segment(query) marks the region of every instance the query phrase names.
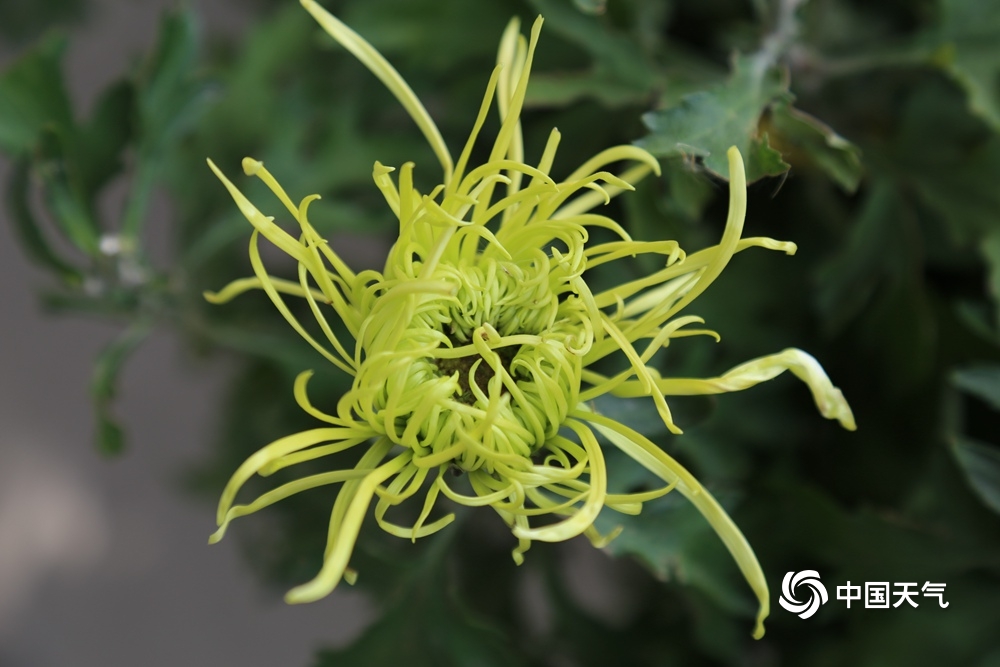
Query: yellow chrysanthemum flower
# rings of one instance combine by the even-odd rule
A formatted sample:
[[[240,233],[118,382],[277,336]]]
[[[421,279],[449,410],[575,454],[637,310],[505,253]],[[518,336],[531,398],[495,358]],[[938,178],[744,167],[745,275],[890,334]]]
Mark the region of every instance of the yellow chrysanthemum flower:
[[[512,557],[520,564],[532,540],[561,541],[583,534],[600,547],[615,535],[599,535],[593,524],[602,508],[638,514],[643,503],[676,489],[695,504],[724,542],[760,601],[756,637],[770,608],[766,581],[750,546],[722,508],[691,474],[653,442],[626,425],[596,413],[587,403],[602,395],[651,398],[668,429],[679,434],[664,396],[720,393],[744,389],[790,370],[808,384],[822,414],[853,430],[853,418],[847,403],[812,357],[796,349],[750,361],[714,379],[663,378],[649,362],[676,337],[718,334],[696,327],[702,318],[677,315],[712,283],[735,253],[754,246],[794,253],[795,245],[766,238],[741,238],[746,205],[744,166],[738,150],[730,148],[730,211],[720,244],[686,256],[674,241],[636,242],[614,221],[591,211],[660,167],[654,157],[634,146],[617,146],[597,154],[560,182],[549,174],[561,135],[553,129],[537,166],[524,163],[519,119],[542,21],[539,17],[526,41],[514,19],[503,34],[495,67],[469,138],[455,163],[424,106],[394,69],[371,45],[311,0],[301,2],[323,28],[371,70],[401,102],[426,137],[443,167],[443,181],[426,196],[413,189],[413,163],[403,164],[394,183],[391,168],[375,163],[373,179],[399,222],[399,234],[382,271],[353,272],[307,221],[311,195],[296,205],[260,162],[246,158],[243,170],[267,184],[299,226],[296,238],[263,214],[209,161],[253,227],[249,254],[256,277],[236,281],[208,299],[222,303],[249,289],[263,289],[287,321],[328,361],[355,379],[331,415],[318,409],[306,396],[310,371],[300,374],[293,391],[301,408],[328,426],[286,436],[258,451],[240,466],[222,493],[214,542],[221,538],[230,521],[309,488],[343,482],[332,513],[323,567],[315,579],[288,592],[288,602],[309,602],[329,594],[342,578],[354,578],[348,565],[361,524],[373,501],[376,522],[390,534],[412,539],[428,536],[453,521],[452,514],[427,522],[439,495],[464,506],[492,506],[519,540]],[[306,476],[272,490],[245,506],[233,502],[247,479],[359,446],[367,449],[354,468]],[[661,478],[665,486],[646,493],[616,494],[607,492],[605,463],[598,434]],[[664,269],[595,294],[583,278],[587,269],[643,253],[662,256]],[[298,282],[268,275],[257,247],[261,235],[298,262]],[[469,158],[495,95],[502,124],[486,163],[471,168]],[[423,509],[412,527],[388,522],[387,510],[424,490]],[[316,340],[286,306],[285,295],[305,299],[326,340]],[[609,378],[591,368],[597,362],[616,353],[627,359],[627,369]],[[589,245],[591,227],[609,229],[619,240]],[[448,482],[448,469],[464,471],[469,484],[464,493]],[[340,341],[327,320],[339,317],[355,342]],[[617,176],[602,169],[620,160],[638,163]]]

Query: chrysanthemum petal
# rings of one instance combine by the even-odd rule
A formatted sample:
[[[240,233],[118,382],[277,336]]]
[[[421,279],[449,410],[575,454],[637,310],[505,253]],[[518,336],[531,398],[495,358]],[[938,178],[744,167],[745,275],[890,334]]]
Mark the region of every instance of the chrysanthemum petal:
[[[855,430],[856,426],[853,414],[840,389],[834,386],[818,361],[806,352],[795,348],[789,348],[779,353],[758,358],[739,365],[718,377],[706,379],[686,378],[662,378],[654,380],[656,385],[665,395],[696,395],[724,393],[742,390],[772,379],[789,370],[797,377],[806,383],[821,414],[828,419],[835,419],[847,430]],[[643,395],[641,383],[630,381],[617,386],[612,393],[623,397]]]
[[[405,467],[410,456],[408,452],[400,455],[379,467],[364,477],[353,497],[337,533],[337,537],[334,547],[325,559],[319,574],[308,583],[295,587],[286,594],[285,600],[291,604],[315,601],[329,594],[343,577],[363,520],[378,486]]]

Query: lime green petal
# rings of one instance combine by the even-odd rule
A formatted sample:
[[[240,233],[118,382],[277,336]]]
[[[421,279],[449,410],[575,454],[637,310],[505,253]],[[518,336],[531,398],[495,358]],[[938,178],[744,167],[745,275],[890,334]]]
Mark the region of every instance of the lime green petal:
[[[498,64],[494,69],[488,82],[485,95],[469,136],[456,165],[454,175],[447,183],[445,192],[446,196],[452,194],[463,179],[468,161],[471,155],[475,142],[486,119],[491,101],[498,84],[501,75],[502,65]]]
[[[229,524],[233,519],[251,514],[299,492],[325,485],[332,484],[367,475],[371,471],[353,469],[322,473],[301,478],[285,484],[275,489],[265,493],[248,505],[234,505],[227,512],[217,531],[210,536],[209,543],[214,544],[222,539]]]
[[[565,219],[589,211],[595,207],[606,203],[611,199],[631,188],[612,186],[606,186],[602,192],[592,192],[580,195],[557,209],[552,215],[552,219]],[[616,177],[621,181],[633,186],[655,171],[651,166],[643,164],[631,167]]]
[[[339,542],[340,530],[349,507],[360,489],[363,479],[353,479],[345,482],[335,501],[332,509],[328,527],[327,542],[324,552],[324,561],[328,560]],[[361,457],[355,467],[359,469],[372,469],[378,467],[392,448],[392,443],[385,437],[377,439]]]
[[[252,266],[265,292],[282,315],[298,334],[330,362],[348,374],[355,374],[352,365],[338,357],[317,342],[304,328],[284,302],[279,293],[271,283],[270,277],[265,270],[260,254],[258,244],[259,230],[255,229],[251,236],[249,253]]]
[[[257,289],[264,289],[264,281],[257,277],[247,277],[249,278],[238,279],[233,281],[217,292],[205,291],[202,296],[212,304],[223,304],[250,290]],[[306,292],[300,284],[268,275],[268,282],[277,292],[294,296],[304,297]],[[313,299],[325,300],[324,294],[317,290],[310,290]]]
[[[654,381],[657,387],[664,395],[696,395],[724,393],[742,390],[772,379],[786,371],[790,371],[807,385],[821,414],[828,419],[835,419],[847,430],[856,430],[856,424],[850,407],[839,388],[834,386],[817,360],[806,352],[795,348],[789,348],[779,353],[752,360],[733,368],[717,378],[703,379],[665,378]],[[644,395],[641,383],[630,381],[617,386],[612,393],[624,397]]]
[[[210,158],[207,162],[211,169],[228,190],[243,214],[252,225],[270,241],[294,258],[300,260],[304,260],[304,251],[300,243],[296,239],[276,225],[271,218],[263,215],[216,166]]]
[[[345,439],[354,435],[354,430],[334,427],[307,430],[282,438],[266,446],[249,457],[235,472],[224,489],[218,509],[217,522],[221,525],[239,490],[245,482],[271,462],[294,452],[325,442]]]
[[[591,430],[578,421],[568,420],[563,424],[572,429],[579,437],[586,452],[590,470],[590,484],[583,506],[568,518],[555,524],[533,529],[526,527],[516,526],[513,531],[514,535],[520,538],[550,542],[563,541],[581,534],[591,526],[604,505],[607,491],[607,475],[602,452],[598,443]]]
[[[405,467],[411,456],[407,451],[379,467],[364,477],[357,489],[345,514],[339,530],[334,548],[326,557],[321,571],[312,581],[294,588],[286,594],[285,598],[288,603],[293,604],[315,601],[329,594],[343,577],[363,520],[377,487]]]

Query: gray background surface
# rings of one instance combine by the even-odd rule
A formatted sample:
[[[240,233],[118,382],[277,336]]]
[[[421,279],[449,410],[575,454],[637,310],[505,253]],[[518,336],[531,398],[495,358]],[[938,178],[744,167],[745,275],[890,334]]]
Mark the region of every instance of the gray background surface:
[[[16,246],[5,217],[0,222],[0,667],[162,667],[307,665],[317,646],[346,644],[373,616],[367,601],[347,587],[317,604],[287,607],[277,593],[261,589],[242,562],[232,538],[209,548],[206,540],[213,528],[213,509],[177,490],[184,468],[207,454],[212,434],[214,405],[230,371],[224,361],[193,366],[171,336],[159,333],[143,346],[126,369],[117,410],[129,431],[131,447],[124,459],[103,461],[92,445],[93,420],[88,393],[92,359],[118,330],[109,324],[42,314],[36,292],[48,284],[46,276],[29,265]],[[161,11],[172,4],[161,0],[94,0],[87,21],[74,29],[66,61],[72,96],[88,111],[99,89],[124,72],[153,41]],[[211,28],[237,32],[244,28],[238,2],[204,0],[192,3]],[[157,203],[151,222],[154,242],[166,244],[167,202]],[[0,67],[17,56],[10,45],[0,45]],[[0,180],[8,167],[0,162]]]

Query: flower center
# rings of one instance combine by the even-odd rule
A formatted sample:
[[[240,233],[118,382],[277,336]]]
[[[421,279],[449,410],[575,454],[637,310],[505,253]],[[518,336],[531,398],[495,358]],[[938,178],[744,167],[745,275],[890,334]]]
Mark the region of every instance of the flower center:
[[[479,353],[456,358],[441,358],[433,361],[442,375],[449,377],[457,373],[461,393],[456,396],[457,400],[467,405],[475,405],[477,400],[470,383],[470,373],[478,389],[484,394],[489,394],[489,383],[496,374],[491,367]],[[509,375],[511,370],[511,363],[522,346],[516,345],[500,348],[497,351],[503,370]],[[506,387],[502,387],[502,393],[509,393]]]
[[[540,258],[520,263],[477,256],[474,262],[438,265],[430,279],[455,286],[448,294],[423,293],[404,307],[401,301],[388,310],[407,322],[387,318],[381,326],[371,326],[372,335],[365,347],[368,357],[359,372],[353,392],[354,411],[397,444],[415,450],[415,461],[451,462],[468,471],[499,466],[523,468],[531,465],[531,456],[553,437],[577,401],[581,379],[582,355],[592,336],[583,305],[566,283],[565,271],[539,252]]]

